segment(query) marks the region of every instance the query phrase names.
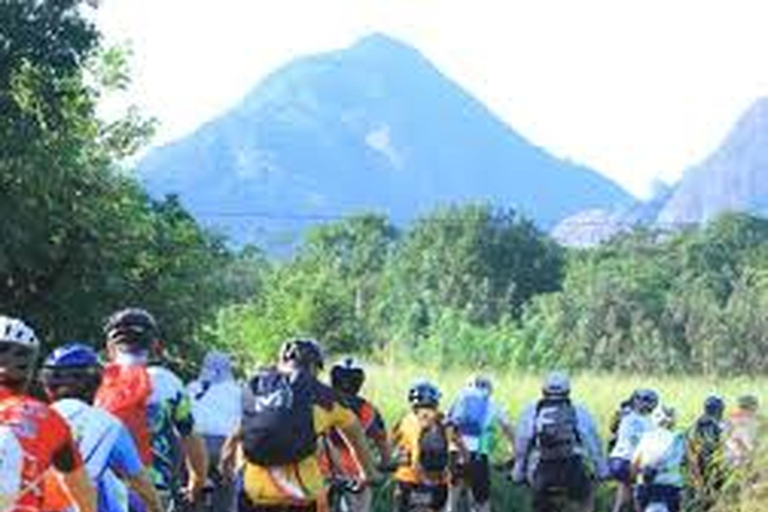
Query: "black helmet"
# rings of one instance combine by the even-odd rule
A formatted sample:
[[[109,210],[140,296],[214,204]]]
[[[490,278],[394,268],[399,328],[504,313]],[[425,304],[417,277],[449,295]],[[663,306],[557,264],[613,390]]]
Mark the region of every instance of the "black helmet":
[[[642,414],[649,414],[655,410],[659,403],[659,395],[654,389],[639,389],[635,391],[634,398],[634,405],[636,411]]]
[[[43,365],[41,376],[44,385],[48,388],[56,388],[60,386],[77,386],[84,385],[97,387],[101,380],[102,367],[98,357],[94,350],[85,344],[77,343],[71,343],[58,348],[47,357]]]
[[[356,360],[351,357],[346,357],[332,366],[330,374],[332,387],[337,390],[347,394],[356,395],[360,391],[365,379],[365,372],[361,365]]]
[[[151,347],[153,342],[159,338],[159,330],[156,322],[154,318],[150,313],[143,309],[137,308],[127,308],[116,312],[110,316],[105,325],[103,330],[108,343],[126,346],[132,349],[147,350]]]
[[[422,380],[416,382],[409,390],[408,395],[408,399],[412,406],[417,407],[437,407],[440,401],[441,393],[437,387],[429,381]]]
[[[317,341],[310,339],[300,339],[296,338],[285,342],[281,348],[280,353],[280,361],[284,363],[290,362],[302,368],[308,369],[314,366],[319,370],[322,370],[324,365],[324,356],[322,348]]]
[[[706,415],[719,419],[722,418],[725,408],[725,404],[724,399],[717,395],[710,395],[705,399],[704,406],[704,411]]]

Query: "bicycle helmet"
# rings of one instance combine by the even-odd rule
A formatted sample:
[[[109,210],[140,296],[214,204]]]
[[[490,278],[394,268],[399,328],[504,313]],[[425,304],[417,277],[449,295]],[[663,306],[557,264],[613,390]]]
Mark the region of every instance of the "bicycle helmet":
[[[68,386],[85,384],[95,387],[100,383],[102,367],[100,361],[95,351],[88,346],[81,343],[69,343],[54,350],[45,360],[41,373],[41,377],[45,386],[49,388],[56,388],[60,386]]]
[[[659,395],[655,390],[649,389],[640,389],[635,392],[634,401],[634,405],[637,412],[641,414],[650,414],[656,409],[659,403]]]
[[[13,380],[22,380],[28,378],[32,373],[40,344],[33,329],[22,321],[18,319],[0,315],[0,374],[4,375]]]
[[[435,385],[428,381],[424,380],[420,380],[413,384],[408,393],[408,400],[413,407],[437,407],[439,404],[441,396],[441,392]]]
[[[365,372],[362,366],[356,360],[351,357],[347,357],[333,365],[330,372],[331,382],[333,388],[344,393],[354,395],[358,394],[365,380]]]
[[[740,409],[748,411],[757,411],[759,407],[759,401],[756,395],[750,394],[744,394],[746,395],[739,396],[737,400],[738,406]]]
[[[715,395],[710,395],[705,399],[704,404],[704,413],[709,416],[719,419],[723,418],[723,414],[725,409],[725,403],[723,399],[719,396]]]
[[[116,312],[109,317],[103,329],[107,342],[126,349],[130,352],[149,350],[154,342],[159,339],[159,330],[155,319],[148,311],[138,308],[127,308]]]
[[[322,370],[324,366],[324,354],[322,348],[318,342],[312,339],[305,339],[297,338],[285,342],[281,348],[280,353],[280,361],[284,363],[290,362],[302,368],[308,369],[314,366],[317,370]]]
[[[492,382],[490,378],[484,375],[473,375],[468,379],[466,387],[476,389],[490,395],[493,390],[493,386]]]
[[[550,398],[567,397],[571,392],[570,381],[568,375],[560,371],[552,371],[545,379],[542,389],[542,394],[546,397]]]

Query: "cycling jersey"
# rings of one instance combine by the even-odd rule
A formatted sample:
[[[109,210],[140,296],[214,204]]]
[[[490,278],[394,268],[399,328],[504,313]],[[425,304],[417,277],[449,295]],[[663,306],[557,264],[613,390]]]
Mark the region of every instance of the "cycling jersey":
[[[195,423],[189,398],[181,380],[171,371],[165,368],[156,366],[147,368],[152,384],[152,394],[149,400],[147,415],[151,440],[153,459],[151,470],[152,478],[156,487],[160,489],[171,489],[178,484],[178,477],[182,463],[179,442],[179,437],[186,437],[193,433]]]
[[[428,483],[438,485],[447,485],[448,479],[448,472],[444,471],[439,474],[427,474],[418,467],[417,454],[423,425],[431,423],[443,423],[445,430],[445,436],[448,442],[448,451],[458,451],[459,440],[458,435],[454,428],[447,423],[442,412],[429,408],[419,408],[403,417],[393,430],[392,441],[397,450],[399,466],[394,474],[394,479],[399,482],[414,484]]]
[[[53,404],[53,408],[68,422],[85,464],[88,475],[94,483],[98,493],[98,511],[103,512],[124,512],[128,510],[127,491],[124,485],[118,480],[113,472],[128,477],[137,477],[143,472],[143,466],[133,439],[127,429],[116,417],[105,411],[91,406],[81,400],[73,399],[63,399]],[[69,504],[69,498],[58,490],[55,481],[48,483],[51,487],[46,494],[46,510],[64,510]]]
[[[71,473],[82,467],[83,463],[66,422],[56,411],[45,404],[30,397],[15,394],[6,388],[0,386],[0,425],[10,427],[18,440],[24,455],[24,459],[21,471],[21,495],[17,497],[14,504],[3,512],[38,512],[43,504],[43,490],[44,478],[51,467],[63,473]]]
[[[321,462],[323,473],[329,475],[339,475],[359,480],[365,477],[363,469],[350,443],[339,429],[332,429],[327,438],[328,448],[334,452],[333,463],[328,459],[328,455],[324,452]],[[371,403],[359,396],[346,395],[341,398],[342,404],[354,412],[361,424],[367,438],[374,444],[386,439],[387,435],[384,421],[380,413]]]
[[[308,457],[297,463],[281,466],[266,467],[246,462],[243,472],[243,493],[251,504],[266,506],[285,506],[292,505],[301,506],[314,504],[324,491],[324,478],[319,463],[317,454]],[[346,429],[357,421],[353,412],[341,404],[338,394],[332,389],[313,378],[310,391],[312,395],[314,429],[318,436],[328,434],[333,428]]]

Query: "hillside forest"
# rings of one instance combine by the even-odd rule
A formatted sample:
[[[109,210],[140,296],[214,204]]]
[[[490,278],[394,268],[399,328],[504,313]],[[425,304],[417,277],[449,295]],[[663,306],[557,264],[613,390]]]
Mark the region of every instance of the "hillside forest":
[[[768,334],[768,220],[741,214],[726,214],[702,227],[673,232],[648,229],[625,233],[596,248],[575,250],[560,246],[531,221],[500,204],[447,204],[407,225],[396,225],[384,214],[366,213],[326,222],[312,227],[290,257],[277,259],[252,246],[234,248],[225,239],[202,228],[175,197],[151,198],[127,170],[129,158],[149,141],[155,124],[132,108],[108,122],[96,114],[99,100],[129,85],[128,54],[119,48],[105,48],[96,29],[76,12],[76,0],[20,1],[0,3],[3,48],[0,72],[0,312],[23,317],[37,327],[48,349],[67,340],[83,340],[99,346],[101,322],[114,308],[141,304],[160,319],[169,353],[182,371],[191,371],[200,354],[213,345],[231,350],[245,366],[270,359],[281,340],[294,335],[315,336],[333,353],[358,353],[379,361],[414,361],[434,365],[533,369],[555,367],[658,373],[761,374],[768,368],[768,355],[761,349]]]

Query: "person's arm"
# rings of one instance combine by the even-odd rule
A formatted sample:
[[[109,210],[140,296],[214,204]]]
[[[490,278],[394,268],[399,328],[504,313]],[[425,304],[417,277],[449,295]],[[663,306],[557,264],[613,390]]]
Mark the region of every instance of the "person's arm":
[[[373,481],[377,481],[382,478],[376,466],[375,459],[368,445],[365,433],[358,419],[352,412],[338,404],[334,404],[332,413],[334,418],[333,425],[341,430],[345,437],[350,443],[355,454],[368,480]]]
[[[509,418],[506,414],[504,410],[493,404],[492,414],[502,433],[507,440],[509,444],[512,456],[514,457],[515,449],[515,434],[513,425]]]
[[[79,512],[97,512],[97,497],[96,492],[86,471],[85,466],[81,466],[74,470],[61,474],[62,481]]]
[[[603,480],[607,478],[609,474],[608,466],[603,449],[603,445],[593,418],[586,409],[577,406],[577,423],[583,443],[592,462],[593,462],[597,478]]]
[[[219,471],[222,476],[231,480],[233,479],[235,470],[237,463],[238,453],[241,445],[243,433],[242,428],[238,427],[225,441],[222,447],[219,465]]]
[[[196,499],[204,487],[207,479],[208,463],[208,456],[204,441],[194,431],[194,418],[192,412],[191,401],[184,388],[181,388],[173,409],[173,415],[174,425],[180,437],[180,449],[188,472],[187,495],[192,500]]]
[[[108,463],[110,468],[124,479],[126,484],[136,493],[145,505],[149,512],[163,512],[162,504],[152,481],[148,470],[143,466],[134,441],[130,433],[124,426],[120,425],[116,440],[110,453]]]
[[[188,480],[187,493],[192,498],[197,497],[204,487],[206,482],[208,465],[209,464],[207,451],[203,439],[195,433],[191,433],[185,437],[182,437],[180,443],[181,449],[185,460],[188,473]]]
[[[136,475],[125,477],[126,482],[132,491],[136,493],[148,509],[148,512],[164,512],[161,500],[151,479],[148,470],[144,470]]]
[[[517,427],[515,434],[515,462],[512,474],[512,478],[515,483],[524,483],[526,476],[529,451],[533,439],[535,414],[535,405],[531,405],[519,416]]]

